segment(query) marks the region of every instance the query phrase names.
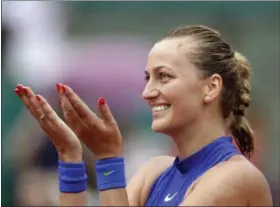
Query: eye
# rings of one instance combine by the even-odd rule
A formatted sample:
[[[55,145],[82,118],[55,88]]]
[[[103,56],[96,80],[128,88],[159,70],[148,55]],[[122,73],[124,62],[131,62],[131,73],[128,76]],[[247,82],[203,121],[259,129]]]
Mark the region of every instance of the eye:
[[[159,74],[161,80],[164,81],[164,82],[169,80],[170,77],[171,79],[171,76],[166,73],[162,72]]]

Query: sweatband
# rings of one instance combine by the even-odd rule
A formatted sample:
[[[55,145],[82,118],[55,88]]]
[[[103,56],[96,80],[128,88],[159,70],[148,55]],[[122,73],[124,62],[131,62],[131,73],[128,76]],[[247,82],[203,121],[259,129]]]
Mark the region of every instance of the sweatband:
[[[126,187],[125,170],[124,159],[123,157],[120,157],[116,158],[111,158],[99,160],[96,161],[96,165],[97,185],[99,191],[100,191],[112,189],[124,188]]]
[[[58,168],[59,174],[59,188],[60,192],[67,193],[77,193],[85,191],[87,187],[87,177],[88,179],[85,169],[85,164],[83,161],[78,163],[68,163],[60,161],[59,162]]]

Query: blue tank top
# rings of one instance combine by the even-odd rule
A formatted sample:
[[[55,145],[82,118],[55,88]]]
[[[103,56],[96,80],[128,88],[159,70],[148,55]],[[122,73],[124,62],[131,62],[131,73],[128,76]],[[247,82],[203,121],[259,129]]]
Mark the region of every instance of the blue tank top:
[[[223,162],[229,159],[234,155],[241,154],[236,147],[232,144],[232,138],[228,137],[220,137],[197,152],[182,160],[180,160],[177,156],[172,166],[169,167],[166,171],[161,174],[155,182],[151,189],[145,205],[146,206],[178,206],[184,201],[185,194],[190,186],[194,181],[208,170],[219,163]]]

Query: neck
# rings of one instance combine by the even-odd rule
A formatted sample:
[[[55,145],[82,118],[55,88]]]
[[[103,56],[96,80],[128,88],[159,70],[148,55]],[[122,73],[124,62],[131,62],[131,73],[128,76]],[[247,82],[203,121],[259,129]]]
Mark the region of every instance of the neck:
[[[213,141],[219,137],[224,136],[225,136],[226,132],[225,131],[225,125],[223,120],[215,119],[210,120],[210,121],[206,119],[201,119],[196,122],[173,134],[172,137],[177,147],[178,155],[180,159],[186,158],[187,157],[195,153]]]

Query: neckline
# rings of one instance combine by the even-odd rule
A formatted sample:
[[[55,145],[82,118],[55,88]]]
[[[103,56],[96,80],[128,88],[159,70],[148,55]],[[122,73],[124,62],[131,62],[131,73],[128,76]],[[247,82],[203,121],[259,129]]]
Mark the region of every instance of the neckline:
[[[232,142],[232,138],[227,136],[222,136],[213,141],[212,142],[193,154],[187,157],[180,160],[178,156],[176,158],[174,162],[174,165],[177,170],[182,174],[189,172],[193,169],[197,169],[198,166],[202,166],[206,167],[212,163],[215,159],[218,155],[218,157],[223,156],[223,155],[229,153],[227,152],[237,151]]]

